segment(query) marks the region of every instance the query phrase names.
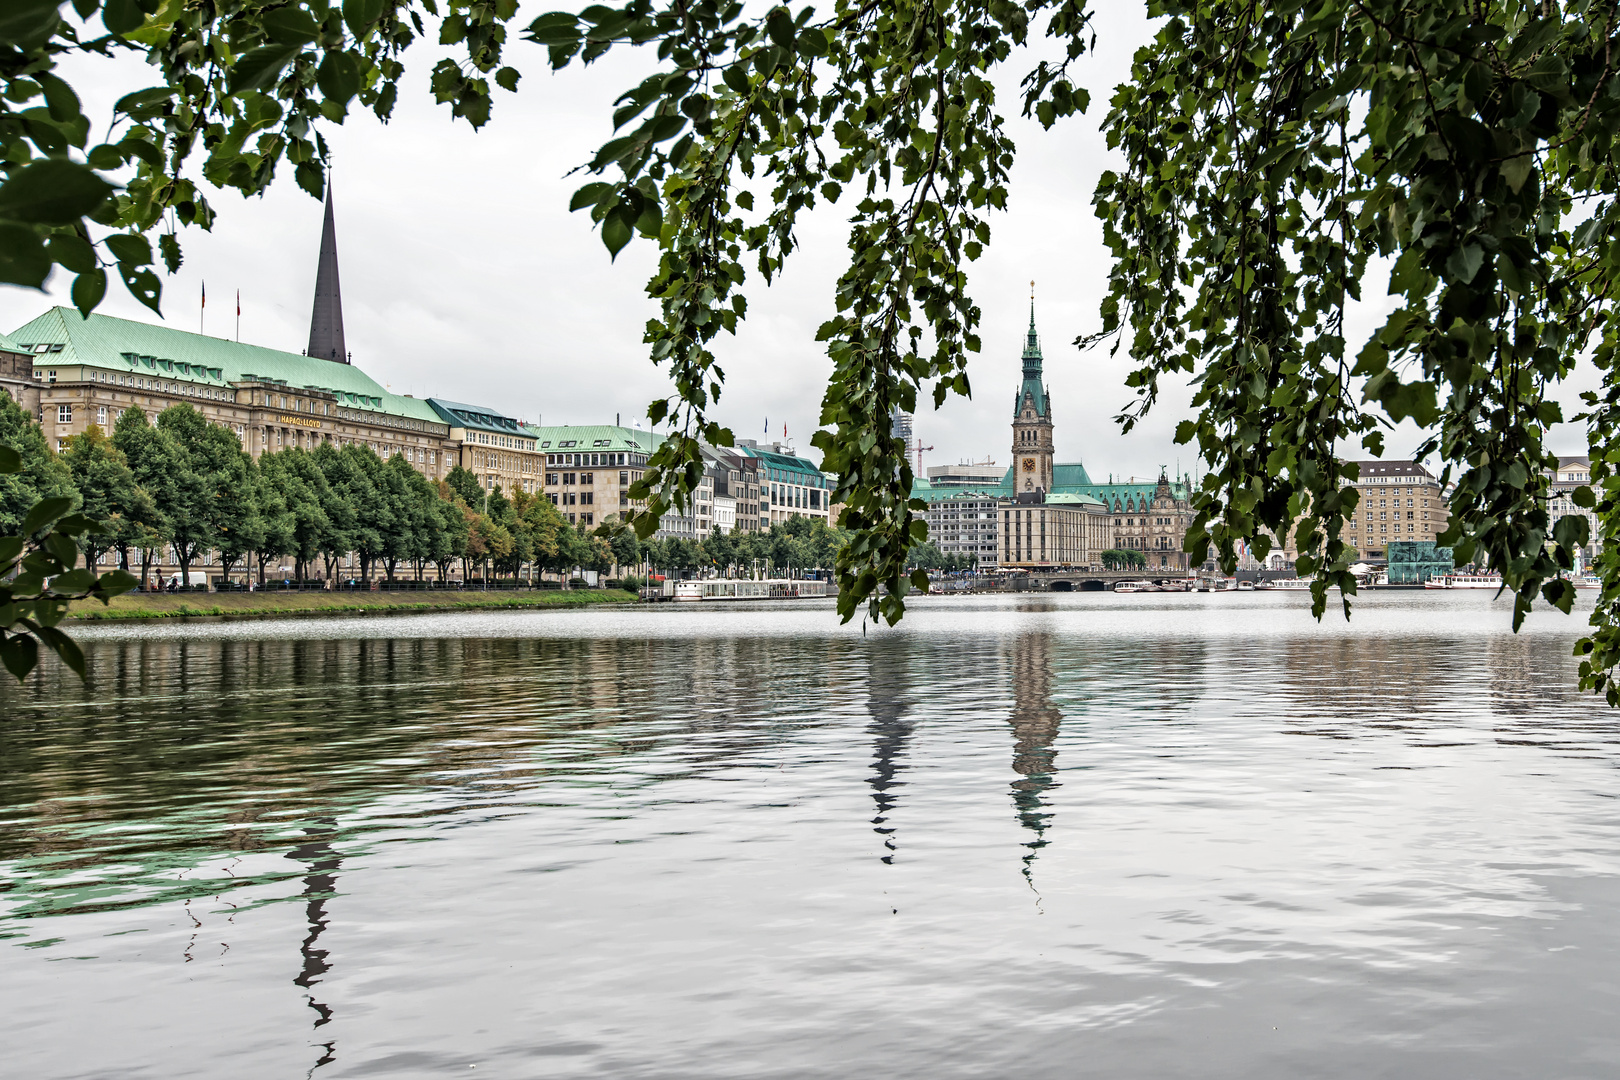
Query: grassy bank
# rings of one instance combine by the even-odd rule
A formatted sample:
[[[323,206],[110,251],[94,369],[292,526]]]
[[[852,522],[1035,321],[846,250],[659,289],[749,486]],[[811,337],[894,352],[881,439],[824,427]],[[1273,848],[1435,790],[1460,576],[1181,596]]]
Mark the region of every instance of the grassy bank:
[[[199,617],[251,617],[372,612],[384,613],[549,608],[635,602],[634,594],[615,589],[584,589],[575,591],[480,592],[476,590],[441,592],[268,592],[243,593],[129,594],[115,597],[107,607],[95,602],[76,603],[70,611],[71,620],[96,621]]]

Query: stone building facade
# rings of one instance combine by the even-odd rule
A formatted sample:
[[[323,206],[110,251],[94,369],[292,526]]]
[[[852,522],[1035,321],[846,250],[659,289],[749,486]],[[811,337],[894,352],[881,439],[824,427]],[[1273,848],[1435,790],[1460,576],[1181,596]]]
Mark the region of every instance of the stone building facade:
[[[427,402],[448,426],[452,439],[460,444],[459,465],[476,476],[487,492],[499,487],[507,495],[518,491],[540,493],[545,470],[545,456],[538,448],[538,440],[526,424],[486,406],[470,405],[439,398],[428,398]]]
[[[4,334],[0,334],[0,391],[7,394],[26,411],[38,419],[40,415],[39,391],[33,372],[33,354]]]
[[[543,490],[569,521],[592,527],[612,516],[625,518],[645,504],[631,499],[627,490],[644,475],[647,460],[663,439],[646,431],[614,425],[526,427],[525,432],[535,441],[538,454],[544,459]],[[664,537],[662,528],[656,536]]]
[[[999,568],[1031,569],[1095,568],[1100,566],[1101,554],[1110,540],[1109,519],[1099,501],[1081,496],[1060,496],[1046,501],[1027,499],[1000,502],[998,509]]]
[[[109,432],[125,409],[137,406],[151,418],[172,405],[187,404],[236,434],[244,449],[254,457],[291,446],[311,448],[321,443],[369,445],[382,457],[401,455],[431,480],[442,478],[457,461],[461,445],[426,401],[391,394],[358,367],[98,314],[83,317],[75,308],[56,307],[10,334],[11,340],[31,354],[40,420],[49,444],[61,451],[69,438],[94,424]]]
[[[1395,540],[1432,542],[1449,524],[1449,509],[1438,479],[1418,462],[1407,460],[1389,461],[1358,461],[1359,478],[1354,485],[1360,495],[1355,513],[1345,520],[1342,536],[1348,545],[1356,549],[1362,558],[1381,559],[1386,558],[1388,542]],[[1294,547],[1291,536],[1281,555],[1286,560],[1291,560]]]
[[[1113,504],[1107,508],[1111,515],[1112,548],[1143,551],[1150,569],[1166,569],[1186,572],[1190,565],[1189,556],[1183,549],[1183,542],[1193,517],[1186,491],[1173,486],[1166,473],[1162,471],[1157,483],[1150,492],[1134,491],[1116,492]]]
[[[930,503],[925,514],[930,539],[943,554],[975,558],[979,570],[990,570],[998,567],[1000,551],[997,541],[1001,516],[996,495],[988,493],[964,493],[953,497]]]

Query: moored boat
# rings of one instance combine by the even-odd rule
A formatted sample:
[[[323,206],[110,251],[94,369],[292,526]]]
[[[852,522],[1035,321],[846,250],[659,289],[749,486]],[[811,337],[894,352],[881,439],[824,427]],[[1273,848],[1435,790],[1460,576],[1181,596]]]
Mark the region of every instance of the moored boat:
[[[1424,587],[1430,589],[1500,589],[1503,583],[1500,575],[1493,573],[1483,573],[1463,574],[1459,573],[1435,576],[1426,582]]]

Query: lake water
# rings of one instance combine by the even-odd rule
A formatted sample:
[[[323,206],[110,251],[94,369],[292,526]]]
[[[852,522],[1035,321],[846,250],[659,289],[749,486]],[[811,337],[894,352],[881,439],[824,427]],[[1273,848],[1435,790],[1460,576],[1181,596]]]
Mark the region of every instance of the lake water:
[[[0,1074],[21,1077],[1233,1077],[1612,1077],[1620,1072],[1620,717],[1575,690],[1570,645],[1586,621],[1538,611],[1518,636],[1490,594],[1385,593],[1317,626],[1300,595],[1081,595],[919,599],[899,629],[841,627],[823,602],[89,628],[89,684],[50,670],[0,695]]]

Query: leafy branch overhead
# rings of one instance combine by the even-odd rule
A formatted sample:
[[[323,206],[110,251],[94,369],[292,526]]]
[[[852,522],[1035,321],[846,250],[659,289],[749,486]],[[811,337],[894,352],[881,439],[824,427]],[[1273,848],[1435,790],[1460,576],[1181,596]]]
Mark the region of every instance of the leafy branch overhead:
[[[0,664],[21,681],[37,664],[40,646],[45,646],[82,677],[85,663],[80,648],[58,627],[73,601],[93,598],[105,603],[113,596],[129,591],[137,583],[131,575],[117,570],[98,575],[91,569],[75,569],[80,553],[79,543],[85,536],[102,531],[103,527],[88,517],[70,513],[74,500],[66,496],[42,499],[30,508],[16,535],[0,536]],[[0,474],[16,474],[22,469],[22,458],[14,448],[0,444]]]
[[[1617,32],[1615,3],[1430,0],[1149,0],[1157,32],[1112,96],[1103,127],[1120,163],[1092,195],[1114,261],[1099,331],[1080,342],[1128,349],[1137,401],[1120,419],[1128,432],[1156,402],[1162,379],[1192,380],[1197,413],[1176,430],[1209,464],[1187,550],[1232,567],[1238,542],[1294,541],[1320,616],[1332,586],[1354,593],[1344,521],[1359,511],[1347,457],[1384,451],[1384,431],[1409,418],[1430,434],[1415,454],[1440,458],[1453,491],[1448,535],[1459,558],[1500,568],[1515,597],[1515,626],[1538,598],[1569,611],[1574,592],[1561,576],[1588,539],[1579,521],[1549,519],[1547,430],[1564,418],[1553,396],[1580,356],[1596,360],[1604,386],[1587,398],[1594,484],[1576,495],[1599,514],[1604,582],[1581,679],[1620,703],[1610,672],[1620,660],[1620,378],[1615,375]],[[646,342],[673,385],[649,416],[673,430],[634,494],[649,503],[636,528],[647,536],[664,510],[687,505],[701,475],[698,441],[732,442],[710,414],[725,384],[714,339],[746,317],[749,274],[769,287],[796,248],[803,214],[836,202],[848,219],[848,262],[818,335],[832,360],[816,443],[853,537],[839,558],[840,610],[900,618],[909,548],[926,537],[902,444],[889,433],[891,410],[969,392],[967,357],[981,347],[965,270],[990,241],[990,212],[1007,207],[1014,150],[994,88],[1001,69],[1044,35],[1059,59],[1027,61],[1018,108],[1049,130],[1090,104],[1080,65],[1095,45],[1088,7],[1076,0],[839,0],[824,10],[697,0],[636,0],[538,15],[521,31],[559,70],[631,47],[645,74],[615,102],[611,136],[580,169],[591,174],[573,197],[614,257],[638,236],[659,247]],[[200,150],[204,182],[260,192],[285,159],[305,189],[319,192],[326,149],[320,130],[358,104],[387,119],[397,97],[404,47],[426,36],[457,52],[432,70],[434,96],[477,127],[489,119],[493,83],[513,90],[518,71],[500,65],[516,4],[377,0],[210,5],[193,0],[75,0],[83,35],[47,0],[14,0],[0,17],[6,84],[0,213],[0,277],[37,286],[55,264],[75,274],[74,299],[86,311],[102,297],[109,270],[156,307],[155,259],[178,266],[177,227],[213,220],[187,165]],[[65,53],[146,50],[160,83],[122,98],[107,140],[90,147],[88,121],[54,65]],[[1394,310],[1368,341],[1348,340],[1344,313],[1387,259]]]

